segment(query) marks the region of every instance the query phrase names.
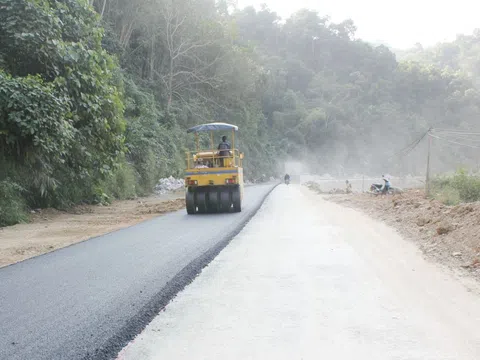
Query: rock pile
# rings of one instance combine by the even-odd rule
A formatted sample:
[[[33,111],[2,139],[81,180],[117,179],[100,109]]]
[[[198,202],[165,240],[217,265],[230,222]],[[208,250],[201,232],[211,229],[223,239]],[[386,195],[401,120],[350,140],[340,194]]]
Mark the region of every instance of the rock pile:
[[[176,179],[172,176],[168,177],[170,178],[164,178],[160,179],[156,187],[155,188],[155,193],[158,194],[164,194],[175,191],[183,187],[184,187],[184,180],[182,179]]]

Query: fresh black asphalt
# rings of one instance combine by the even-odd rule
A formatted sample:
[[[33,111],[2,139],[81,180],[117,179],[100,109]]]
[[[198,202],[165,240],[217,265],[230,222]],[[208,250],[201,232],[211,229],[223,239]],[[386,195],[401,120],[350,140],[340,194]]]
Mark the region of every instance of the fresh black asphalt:
[[[135,226],[99,237],[0,269],[0,360],[62,360],[111,359],[151,321],[156,314],[180,291],[221,251],[255,213],[275,185],[247,186],[245,195],[243,212],[239,213],[188,216],[184,210],[153,219]]]

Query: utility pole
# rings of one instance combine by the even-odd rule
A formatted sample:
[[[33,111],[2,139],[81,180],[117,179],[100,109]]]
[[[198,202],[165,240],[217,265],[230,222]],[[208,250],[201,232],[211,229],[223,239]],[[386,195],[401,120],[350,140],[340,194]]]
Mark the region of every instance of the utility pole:
[[[425,189],[426,197],[428,198],[430,195],[430,162],[431,148],[431,144],[432,138],[430,133],[431,129],[432,128],[430,128],[427,133],[428,138],[428,142],[427,161],[426,178],[425,185]]]

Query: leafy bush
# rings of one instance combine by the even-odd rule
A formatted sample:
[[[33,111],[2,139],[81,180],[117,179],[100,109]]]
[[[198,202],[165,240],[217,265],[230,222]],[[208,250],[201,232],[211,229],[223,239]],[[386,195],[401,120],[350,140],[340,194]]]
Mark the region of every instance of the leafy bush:
[[[113,173],[105,182],[103,187],[109,199],[111,198],[122,199],[130,199],[135,198],[137,194],[135,172],[133,166],[123,161],[117,168]]]
[[[462,202],[460,195],[458,190],[450,186],[446,186],[436,191],[435,196],[435,198],[442,202],[443,204],[451,206],[452,205],[457,205]]]
[[[127,149],[126,159],[134,168],[137,180],[137,195],[145,195],[150,193],[160,178],[172,175],[178,175],[184,162],[181,146],[185,141],[180,130],[176,125],[168,126],[164,123],[165,115],[159,108],[152,94],[136,85],[133,81],[128,78],[125,82],[125,89],[126,105],[125,116],[127,120],[126,138],[125,142]]]
[[[0,227],[3,226],[13,225],[22,222],[26,222],[28,219],[24,197],[22,196],[25,191],[26,190],[19,185],[8,178],[7,179],[0,181]]]
[[[471,202],[480,201],[480,176],[468,174],[465,170],[459,170],[452,176],[444,176],[433,180],[432,185],[434,197],[448,205],[454,205],[463,202]]]
[[[54,84],[44,82],[39,76],[29,76],[22,78],[14,78],[0,70],[0,145],[4,150],[5,155],[28,161],[34,156],[42,158],[51,164],[57,164],[64,163],[64,159],[74,139],[75,130],[68,116],[70,109],[65,98],[57,94]]]
[[[4,203],[4,212],[0,217],[0,223],[12,223],[6,214],[17,209],[17,201],[21,196],[29,207],[67,207],[82,201],[105,202],[114,191],[122,197],[132,193],[131,176],[122,166],[125,126],[123,115],[122,86],[117,61],[102,48],[103,29],[97,25],[100,19],[86,1],[72,0],[59,1],[43,0],[0,0],[0,121],[0,157],[7,163],[15,165],[0,174],[0,180],[4,181],[7,176],[25,191],[14,194],[11,188],[5,189],[4,199],[11,199]],[[12,205],[11,211],[5,208]]]

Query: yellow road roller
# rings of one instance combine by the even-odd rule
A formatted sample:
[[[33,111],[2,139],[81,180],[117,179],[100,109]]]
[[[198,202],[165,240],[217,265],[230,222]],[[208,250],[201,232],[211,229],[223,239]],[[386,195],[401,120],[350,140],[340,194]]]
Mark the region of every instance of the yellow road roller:
[[[189,128],[187,132],[195,135],[195,151],[187,151],[185,176],[186,208],[188,214],[230,212],[241,212],[244,192],[243,169],[242,164],[244,156],[235,147],[235,135],[238,130],[237,126],[225,123],[208,123]],[[218,132],[222,134],[221,140],[215,141],[215,136]],[[201,143],[205,145],[206,141],[210,142],[208,148],[202,148]],[[225,134],[230,134],[230,138]]]

